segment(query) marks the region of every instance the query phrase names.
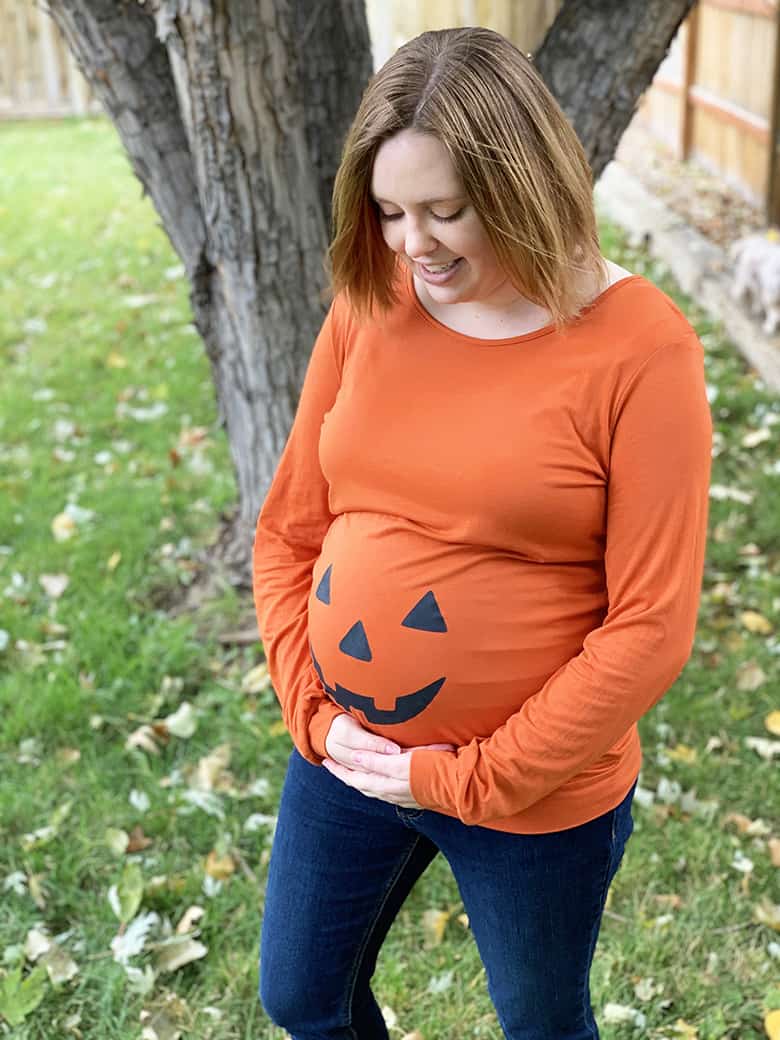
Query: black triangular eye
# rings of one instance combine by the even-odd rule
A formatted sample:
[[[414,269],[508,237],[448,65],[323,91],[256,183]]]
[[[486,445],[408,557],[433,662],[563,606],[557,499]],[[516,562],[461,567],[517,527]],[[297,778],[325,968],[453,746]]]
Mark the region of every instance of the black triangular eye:
[[[339,643],[339,649],[346,654],[359,660],[368,661],[372,661],[372,656],[363,624],[359,621],[357,621]]]
[[[402,622],[402,626],[424,631],[435,632],[447,632],[447,627],[434,595],[432,591],[428,591],[418,602],[407,615]]]
[[[332,564],[326,570],[320,581],[315,594],[316,598],[327,605],[331,604],[330,578],[331,580]]]

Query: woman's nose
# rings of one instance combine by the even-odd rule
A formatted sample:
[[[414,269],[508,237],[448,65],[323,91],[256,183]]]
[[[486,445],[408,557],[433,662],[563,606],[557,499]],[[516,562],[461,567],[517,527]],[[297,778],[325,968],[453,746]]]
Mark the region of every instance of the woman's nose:
[[[407,226],[405,237],[405,252],[411,258],[429,256],[435,248],[437,240],[423,224],[410,221]]]

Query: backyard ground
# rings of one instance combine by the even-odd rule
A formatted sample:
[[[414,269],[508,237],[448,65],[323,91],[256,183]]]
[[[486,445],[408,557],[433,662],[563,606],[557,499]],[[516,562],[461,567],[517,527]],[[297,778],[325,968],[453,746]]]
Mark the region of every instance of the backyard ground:
[[[169,614],[164,607],[194,580],[198,558],[234,501],[235,488],[204,349],[190,322],[184,275],[107,122],[92,121],[0,126],[0,904],[0,1032],[21,1040],[122,1040],[184,1036],[215,1040],[282,1040],[257,1003],[257,942],[275,810],[290,746],[264,670],[261,645],[230,640],[246,618],[248,598],[229,587],[192,614]],[[750,1040],[772,1034],[780,1005],[780,847],[777,773],[780,639],[780,407],[706,316],[661,279],[696,327],[704,345],[715,431],[709,548],[697,637],[690,662],[670,693],[641,723],[645,757],[634,813],[636,828],[612,890],[593,969],[592,996],[604,1039]],[[380,957],[375,988],[394,1039],[455,1040],[501,1037],[457,890],[444,862],[436,860],[405,904]],[[602,228],[605,252],[627,268],[660,279],[647,256],[627,248],[614,228]]]
[[[616,155],[619,162],[651,192],[663,201],[687,223],[716,245],[727,250],[731,243],[746,235],[764,229],[765,223],[762,208],[738,189],[694,159],[684,162],[677,159],[635,119],[622,137]]]

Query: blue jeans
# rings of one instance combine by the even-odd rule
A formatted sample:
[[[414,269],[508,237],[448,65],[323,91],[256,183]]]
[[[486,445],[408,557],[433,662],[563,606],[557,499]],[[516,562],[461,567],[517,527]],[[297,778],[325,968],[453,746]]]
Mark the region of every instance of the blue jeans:
[[[260,997],[268,1016],[297,1040],[387,1040],[388,1033],[370,986],[380,946],[410,890],[439,851],[445,856],[456,880],[487,975],[488,989],[505,1036],[511,1040],[592,1040],[599,1036],[590,1003],[589,974],[606,897],[633,828],[631,813],[633,787],[618,807],[578,827],[542,835],[517,835],[466,824],[434,811],[405,809],[363,795],[293,750],[288,765],[269,866],[260,955]]]

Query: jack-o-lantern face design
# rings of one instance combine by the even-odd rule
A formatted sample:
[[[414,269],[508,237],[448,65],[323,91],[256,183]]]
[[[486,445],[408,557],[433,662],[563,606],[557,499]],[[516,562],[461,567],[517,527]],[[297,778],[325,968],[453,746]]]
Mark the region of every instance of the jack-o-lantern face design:
[[[364,715],[368,723],[380,725],[395,725],[407,722],[422,712],[433,700],[445,682],[447,677],[442,677],[414,691],[397,697],[395,709],[390,710],[380,709],[375,705],[374,698],[348,689],[337,682],[334,686],[329,685],[310,645],[313,663],[324,689],[344,710],[359,709]],[[403,627],[434,633],[447,633],[447,627],[433,592],[427,591],[400,622]],[[349,629],[339,643],[339,650],[348,656],[367,662],[372,660],[371,648],[363,623],[358,619]],[[331,590],[330,585],[332,564],[323,573],[315,594],[317,599],[325,605],[331,604]]]

